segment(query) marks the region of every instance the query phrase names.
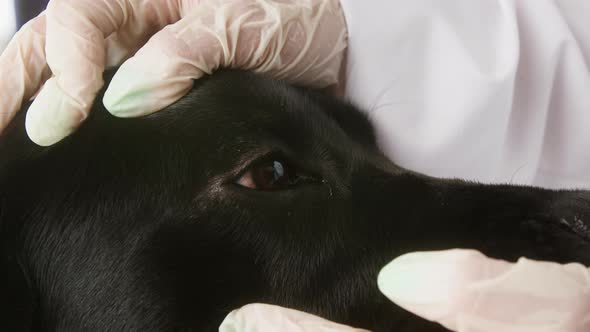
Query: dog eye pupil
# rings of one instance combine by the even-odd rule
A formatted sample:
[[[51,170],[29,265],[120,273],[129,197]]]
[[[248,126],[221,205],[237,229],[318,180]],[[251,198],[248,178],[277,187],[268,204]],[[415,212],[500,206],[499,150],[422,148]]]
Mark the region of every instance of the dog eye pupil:
[[[276,181],[283,177],[285,175],[285,171],[283,166],[280,162],[276,161],[273,161],[273,168],[274,174],[273,172],[274,180]]]
[[[274,160],[268,163],[261,165],[253,170],[253,181],[256,187],[255,189],[262,190],[278,190],[286,188],[289,184],[289,176],[288,169],[279,161]]]
[[[251,189],[267,191],[280,190],[286,189],[295,184],[297,178],[295,171],[284,162],[279,160],[268,160],[254,166],[241,176],[241,178],[236,181],[237,184]]]

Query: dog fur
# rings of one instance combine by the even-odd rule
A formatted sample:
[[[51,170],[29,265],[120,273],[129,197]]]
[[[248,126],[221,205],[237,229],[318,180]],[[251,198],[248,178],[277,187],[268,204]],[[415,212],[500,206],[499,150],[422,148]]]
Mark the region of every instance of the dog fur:
[[[424,321],[402,310],[380,294],[375,283],[379,269],[400,254],[413,251],[472,247],[490,256],[510,260],[523,256],[560,262],[578,261],[590,266],[590,243],[587,233],[590,195],[583,191],[555,191],[508,185],[489,185],[428,177],[396,166],[378,150],[370,123],[355,107],[331,97],[245,72],[223,71],[198,81],[188,95],[159,113],[136,119],[115,119],[97,101],[89,118],[75,134],[54,146],[43,148],[30,143],[24,131],[23,111],[0,138],[0,330],[11,331],[215,331],[227,312],[251,302],[266,302],[306,311],[335,321],[377,331],[445,331],[439,325]],[[288,168],[289,182],[262,191],[245,187],[238,181],[265,161],[278,161]]]

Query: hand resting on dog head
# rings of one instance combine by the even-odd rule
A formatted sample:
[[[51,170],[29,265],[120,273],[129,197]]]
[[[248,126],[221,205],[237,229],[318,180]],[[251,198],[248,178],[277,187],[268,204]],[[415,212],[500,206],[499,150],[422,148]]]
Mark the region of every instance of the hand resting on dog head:
[[[446,331],[442,326],[421,319],[399,308],[379,292],[376,281],[380,269],[395,257],[411,251],[474,248],[490,256],[513,261],[522,255],[535,259],[590,264],[590,244],[579,230],[569,228],[559,221],[590,216],[589,194],[578,191],[553,191],[517,186],[494,186],[431,178],[397,167],[378,151],[370,124],[356,108],[339,100],[248,73],[225,71],[198,82],[188,95],[159,113],[136,119],[114,119],[98,102],[81,129],[58,144],[44,148],[29,142],[22,125],[24,117],[20,114],[0,138],[0,263],[3,310],[0,314],[3,330],[79,330],[214,331],[229,312],[249,303],[268,303],[304,311],[344,324],[375,331]]]
[[[139,116],[152,113],[164,108],[180,98],[191,89],[193,80],[201,77],[220,67],[229,67],[259,71],[308,86],[324,87],[336,83],[346,44],[346,26],[338,0],[295,0],[289,1],[225,0],[152,1],[134,0],[50,0],[46,11],[26,24],[16,35],[0,57],[0,133],[30,96],[37,95],[28,112],[26,126],[30,138],[38,144],[46,146],[56,143],[77,129],[88,115],[99,90],[103,85],[102,74],[105,69],[120,65],[121,69],[111,83],[111,87],[104,95],[104,103],[113,114],[123,117]]]

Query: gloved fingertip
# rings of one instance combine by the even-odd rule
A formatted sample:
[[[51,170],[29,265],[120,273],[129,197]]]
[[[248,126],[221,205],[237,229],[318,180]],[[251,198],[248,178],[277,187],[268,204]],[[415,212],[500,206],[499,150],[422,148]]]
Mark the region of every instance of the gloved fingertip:
[[[238,313],[238,309],[231,311],[224,319],[219,327],[218,331],[221,332],[238,332],[239,330],[239,321],[236,317],[237,313]]]
[[[56,85],[54,80],[50,79],[30,106],[27,112],[25,123],[26,132],[31,140],[36,144],[42,146],[50,146],[60,141],[74,132],[80,125],[82,121],[86,118],[87,110],[83,110],[67,96],[62,93]]]
[[[27,115],[26,127],[26,131],[29,138],[32,142],[40,146],[45,147],[53,145],[64,139],[65,137],[69,136],[72,132],[57,131],[42,127],[38,125],[36,121],[29,121]]]
[[[190,75],[183,75],[179,74],[173,63],[175,63],[174,59],[167,59],[171,64],[159,67],[151,63],[152,57],[138,55],[129,59],[120,67],[111,80],[102,100],[104,106],[114,116],[124,118],[140,117],[154,113],[175,102],[187,93],[193,87],[193,80],[202,77],[203,73],[197,70],[191,71]]]
[[[148,115],[156,112],[175,102],[187,93],[192,88],[192,79],[178,78],[158,78],[158,75],[152,75],[148,74],[143,71],[136,71],[125,68],[121,68],[115,75],[111,81],[103,97],[102,103],[108,111],[114,116],[124,118],[138,117]]]
[[[380,271],[378,278],[378,287],[385,296],[403,308],[427,319],[443,323],[449,319],[461,298],[464,286],[473,275],[461,268],[467,262],[478,260],[477,255],[484,256],[477,252],[464,250],[450,250],[439,252],[416,252],[403,255],[393,260]]]
[[[137,117],[149,114],[154,111],[153,105],[146,103],[146,100],[150,97],[150,92],[133,87],[134,85],[133,79],[123,78],[116,75],[111,81],[103,96],[102,102],[105,108],[114,116],[124,118]]]
[[[312,331],[319,332],[369,332],[366,330],[352,327],[339,324],[311,314],[296,310],[269,304],[257,303],[253,303],[244,306],[231,312],[224,320],[219,328],[219,332],[236,332],[273,331],[296,332]]]

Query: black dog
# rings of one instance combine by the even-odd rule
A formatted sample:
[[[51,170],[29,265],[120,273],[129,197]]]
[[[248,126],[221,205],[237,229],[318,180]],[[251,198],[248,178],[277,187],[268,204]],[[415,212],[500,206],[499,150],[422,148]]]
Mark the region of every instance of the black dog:
[[[375,284],[379,269],[396,256],[411,251],[464,247],[478,249],[493,257],[513,260],[520,256],[562,262],[578,261],[590,266],[590,243],[589,239],[590,195],[580,191],[555,191],[505,185],[495,186],[432,178],[399,168],[379,153],[370,124],[354,107],[326,96],[247,73],[227,71],[197,82],[194,89],[183,99],[159,113],[140,119],[114,119],[97,102],[91,117],[75,135],[50,148],[39,148],[27,140],[21,114],[0,139],[0,245],[0,330],[5,331],[214,331],[229,311],[251,302],[271,303],[306,311],[332,320],[377,331],[441,331],[445,329],[404,312],[380,294]]]

